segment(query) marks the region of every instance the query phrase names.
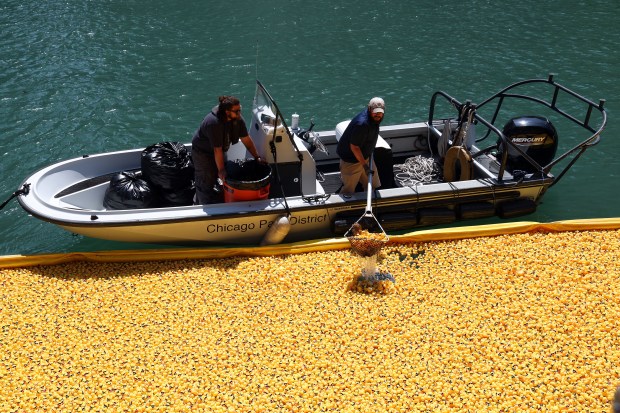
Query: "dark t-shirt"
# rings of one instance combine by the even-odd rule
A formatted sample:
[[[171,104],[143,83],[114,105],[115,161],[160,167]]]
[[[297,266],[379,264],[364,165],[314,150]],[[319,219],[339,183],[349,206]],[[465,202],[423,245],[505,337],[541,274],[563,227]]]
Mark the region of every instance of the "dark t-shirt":
[[[231,121],[227,122],[219,120],[217,116],[219,107],[215,106],[212,110],[203,120],[200,126],[196,131],[192,139],[192,150],[194,150],[213,155],[213,147],[221,147],[224,152],[228,150],[231,144],[237,143],[239,139],[248,135],[247,127],[243,118],[235,121]]]
[[[367,109],[365,109],[353,118],[345,130],[338,143],[337,149],[337,153],[344,162],[356,163],[358,162],[350,148],[350,144],[359,146],[365,159],[369,158],[375,148],[379,132],[379,124],[373,121],[369,114]]]

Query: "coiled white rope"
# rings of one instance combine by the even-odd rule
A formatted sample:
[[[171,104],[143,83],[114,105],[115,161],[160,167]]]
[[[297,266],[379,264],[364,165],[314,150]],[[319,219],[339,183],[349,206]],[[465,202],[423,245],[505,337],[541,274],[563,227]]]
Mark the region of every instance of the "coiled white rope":
[[[432,182],[433,178],[442,175],[439,166],[433,158],[429,158],[419,155],[406,159],[405,164],[398,164],[394,165],[395,173],[395,179],[401,187],[410,186],[414,186],[425,183]]]

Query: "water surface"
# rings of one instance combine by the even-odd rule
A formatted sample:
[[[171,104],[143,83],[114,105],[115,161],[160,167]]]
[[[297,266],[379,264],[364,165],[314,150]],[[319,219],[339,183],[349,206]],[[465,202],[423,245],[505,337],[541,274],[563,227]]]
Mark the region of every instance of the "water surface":
[[[373,95],[383,96],[387,102],[386,124],[425,119],[431,94],[440,88],[461,100],[479,101],[512,82],[556,73],[557,80],[596,101],[605,97],[610,121],[601,143],[587,152],[562,181],[548,192],[536,213],[519,219],[546,222],[564,219],[619,217],[617,182],[620,169],[617,116],[620,105],[620,59],[618,55],[620,2],[599,0],[583,1],[519,2],[474,0],[457,6],[424,0],[413,3],[364,0],[342,4],[326,1],[249,1],[209,4],[197,1],[52,1],[44,2],[6,0],[0,3],[0,31],[0,202],[9,197],[32,172],[57,161],[86,154],[143,147],[165,140],[186,142],[219,95],[231,93],[240,97],[248,116],[257,76],[268,88],[288,118],[294,112],[300,113],[302,127],[314,119],[318,130],[333,129],[338,122],[356,114]],[[14,199],[0,214],[0,255],[144,248],[144,246],[96,240],[77,236],[28,216]],[[466,224],[498,222],[495,218]]]

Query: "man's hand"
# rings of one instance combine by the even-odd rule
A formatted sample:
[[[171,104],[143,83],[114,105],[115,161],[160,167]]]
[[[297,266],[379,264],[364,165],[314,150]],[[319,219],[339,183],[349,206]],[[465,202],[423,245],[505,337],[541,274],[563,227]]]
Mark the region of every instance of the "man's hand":
[[[223,182],[225,182],[226,178],[226,172],[225,168],[218,170],[218,175],[219,179]]]

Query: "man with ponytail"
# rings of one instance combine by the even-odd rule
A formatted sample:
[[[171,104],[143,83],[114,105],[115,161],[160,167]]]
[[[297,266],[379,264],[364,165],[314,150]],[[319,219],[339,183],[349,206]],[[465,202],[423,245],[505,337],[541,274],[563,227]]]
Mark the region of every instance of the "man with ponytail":
[[[192,158],[195,170],[195,183],[196,191],[195,204],[206,204],[223,202],[223,192],[215,190],[218,177],[223,183],[226,178],[226,171],[225,167],[226,153],[231,145],[241,141],[253,157],[259,162],[263,162],[259,156],[253,141],[250,137],[244,120],[241,114],[240,100],[233,96],[220,96],[219,102],[203,120],[200,126],[195,133],[192,140]]]

